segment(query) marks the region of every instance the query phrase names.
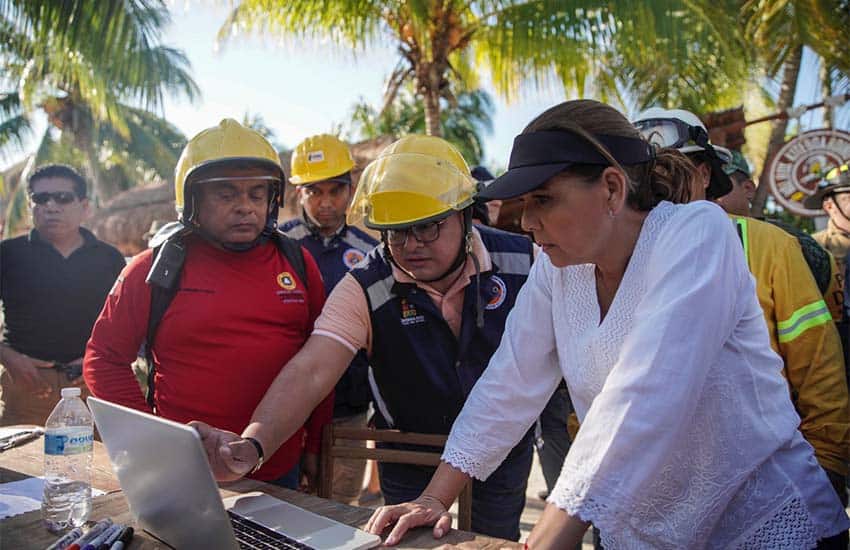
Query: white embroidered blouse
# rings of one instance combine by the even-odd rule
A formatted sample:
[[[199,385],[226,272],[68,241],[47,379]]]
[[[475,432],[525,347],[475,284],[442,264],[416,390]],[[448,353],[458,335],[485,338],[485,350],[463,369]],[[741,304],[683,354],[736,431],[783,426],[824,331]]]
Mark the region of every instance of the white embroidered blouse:
[[[648,214],[626,271],[608,313],[600,323],[593,264],[555,268],[544,254],[537,260],[508,320],[503,340],[453,426],[442,460],[478,479],[486,479],[532,425],[563,375],[582,426],[548,502],[600,528],[606,550],[629,548],[806,548],[850,525],[810,447],[797,430],[799,418],[792,406],[780,359],[771,349],[765,324],[739,240],[727,216],[719,207],[703,201],[684,205],[660,204]]]

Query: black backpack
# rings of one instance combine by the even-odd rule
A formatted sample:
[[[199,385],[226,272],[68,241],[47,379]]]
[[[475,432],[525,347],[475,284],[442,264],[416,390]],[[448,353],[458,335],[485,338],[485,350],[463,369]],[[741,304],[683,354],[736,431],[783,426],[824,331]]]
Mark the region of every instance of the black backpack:
[[[152,348],[159,324],[178,291],[178,284],[185,257],[184,233],[177,233],[153,249],[153,259],[151,269],[145,282],[151,286],[151,297],[150,310],[144,346],[146,362],[148,366],[146,399],[149,406],[154,407],[154,381],[155,369],[152,353]],[[270,237],[275,243],[280,253],[286,258],[301,281],[307,286],[306,266],[302,248],[297,242],[276,230]]]

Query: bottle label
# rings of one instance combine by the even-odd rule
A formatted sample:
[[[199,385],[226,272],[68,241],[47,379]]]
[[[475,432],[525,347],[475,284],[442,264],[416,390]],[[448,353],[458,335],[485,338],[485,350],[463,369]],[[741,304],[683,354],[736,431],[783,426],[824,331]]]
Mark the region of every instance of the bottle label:
[[[71,428],[52,431],[48,431],[45,435],[45,446],[44,453],[47,455],[70,455],[93,452],[93,430],[85,428]]]

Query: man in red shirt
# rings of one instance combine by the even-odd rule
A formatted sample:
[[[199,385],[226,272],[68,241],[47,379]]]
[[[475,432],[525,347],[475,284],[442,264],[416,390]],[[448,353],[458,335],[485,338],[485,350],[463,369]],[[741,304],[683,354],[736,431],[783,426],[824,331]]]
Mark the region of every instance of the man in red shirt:
[[[93,395],[181,422],[197,420],[238,432],[246,428],[252,413],[283,366],[304,344],[323,305],[324,289],[318,268],[309,253],[302,250],[299,262],[286,255],[285,238],[275,228],[284,175],[276,151],[260,134],[228,119],[194,137],[184,149],[175,172],[176,204],[180,221],[150,249],[135,257],[119,277],[92,332],[85,355],[84,377]],[[254,478],[297,487],[299,459],[306,445],[303,472],[314,479],[323,426],[331,420],[333,399],[330,394],[315,410],[306,424],[256,470]],[[130,368],[143,342],[148,344],[154,374],[148,378],[152,389],[146,401]],[[152,308],[152,288],[172,277],[173,295],[152,336],[148,326]],[[172,258],[182,256],[182,266]]]

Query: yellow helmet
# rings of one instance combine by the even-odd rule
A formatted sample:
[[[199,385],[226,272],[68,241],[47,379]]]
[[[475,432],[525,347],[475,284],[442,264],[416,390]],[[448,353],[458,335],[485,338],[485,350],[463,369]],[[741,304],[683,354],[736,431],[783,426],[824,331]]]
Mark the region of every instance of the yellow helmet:
[[[291,173],[289,180],[293,185],[303,185],[316,182],[334,179],[351,171],[355,164],[347,145],[335,136],[325,134],[321,134],[307,138],[297,145],[292,154],[290,163]]]
[[[199,169],[217,165],[238,162],[248,162],[255,165],[267,166],[280,177],[280,182],[272,186],[272,205],[268,217],[276,221],[284,176],[278,154],[272,145],[259,132],[241,125],[237,120],[225,118],[218,125],[203,130],[191,139],[184,148],[175,168],[175,206],[181,221],[185,223],[192,219],[194,208],[187,185],[189,178]]]
[[[363,219],[366,226],[377,230],[403,227],[441,217],[451,210],[460,211],[472,204],[477,188],[476,181],[472,178],[467,164],[456,148],[443,139],[431,136],[412,135],[400,139],[387,147],[378,157],[366,167],[361,177],[349,212],[348,221],[352,224]]]

